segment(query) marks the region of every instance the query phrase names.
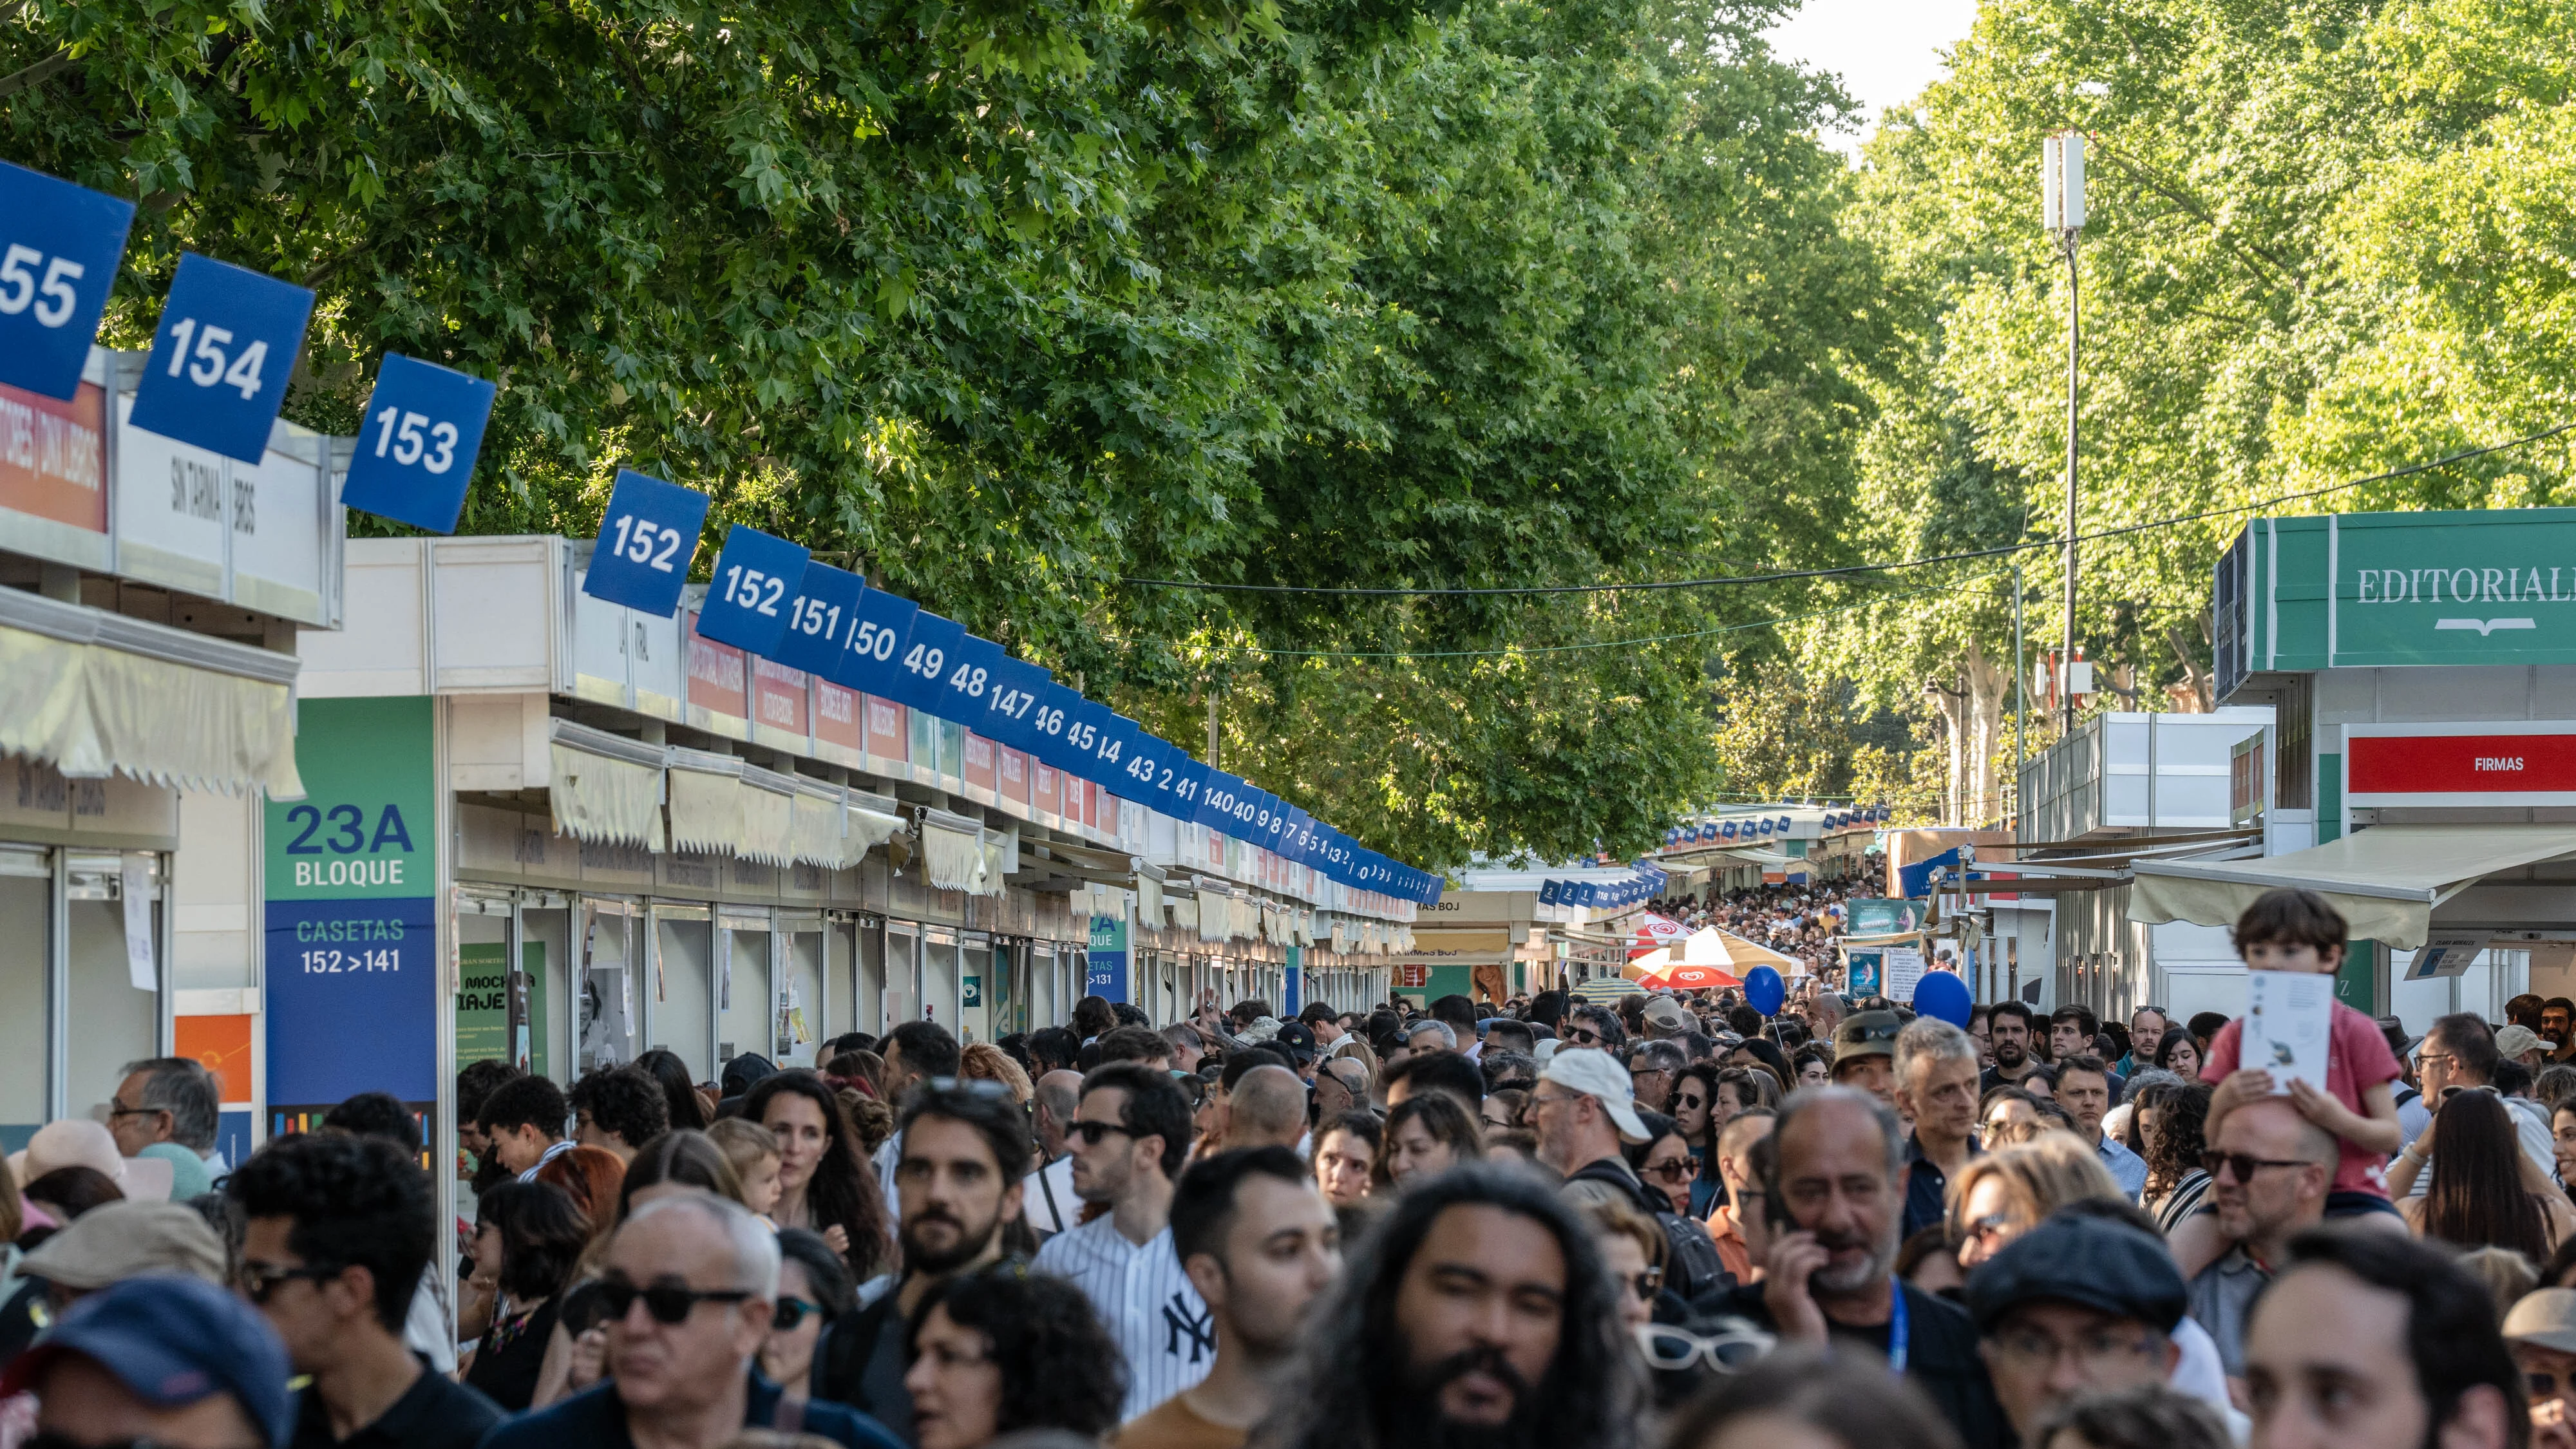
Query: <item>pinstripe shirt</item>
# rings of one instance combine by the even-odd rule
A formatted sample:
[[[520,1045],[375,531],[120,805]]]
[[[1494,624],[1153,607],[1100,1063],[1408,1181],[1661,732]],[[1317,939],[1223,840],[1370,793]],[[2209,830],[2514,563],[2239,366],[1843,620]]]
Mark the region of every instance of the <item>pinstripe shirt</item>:
[[[1126,1359],[1130,1380],[1121,1414],[1122,1421],[1135,1418],[1201,1381],[1211,1369],[1217,1344],[1212,1315],[1182,1269],[1168,1225],[1143,1245],[1133,1244],[1117,1231],[1112,1215],[1106,1215],[1051,1237],[1038,1251],[1033,1267],[1071,1281],[1085,1293]]]

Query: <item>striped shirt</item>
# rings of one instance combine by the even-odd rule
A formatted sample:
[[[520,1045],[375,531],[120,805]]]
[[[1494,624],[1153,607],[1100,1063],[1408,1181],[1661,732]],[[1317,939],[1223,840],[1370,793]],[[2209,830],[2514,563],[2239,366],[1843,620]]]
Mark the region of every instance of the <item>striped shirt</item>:
[[[1105,1214],[1089,1223],[1070,1228],[1043,1243],[1032,1265],[1038,1270],[1065,1278],[1083,1290],[1126,1359],[1130,1379],[1120,1417],[1132,1420],[1204,1379],[1212,1366],[1217,1344],[1212,1315],[1182,1269],[1168,1225],[1143,1245],[1133,1244],[1117,1231],[1113,1215]]]

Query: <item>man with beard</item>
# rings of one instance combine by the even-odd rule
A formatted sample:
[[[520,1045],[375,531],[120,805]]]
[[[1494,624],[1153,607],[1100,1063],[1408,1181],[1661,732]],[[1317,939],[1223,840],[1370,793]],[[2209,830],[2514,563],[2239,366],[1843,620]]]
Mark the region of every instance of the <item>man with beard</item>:
[[[1130,1380],[1119,1420],[1132,1419],[1206,1377],[1216,1350],[1211,1314],[1174,1253],[1169,1220],[1175,1180],[1188,1156],[1191,1108],[1169,1075],[1139,1063],[1125,1062],[1098,1067],[1085,1080],[1068,1142],[1074,1157],[1073,1188],[1083,1200],[1108,1207],[1101,1215],[1050,1239],[1037,1253],[1035,1268],[1067,1279],[1083,1291],[1127,1360]]]
[[[2035,1074],[2042,1087],[2051,1081],[2047,1070],[2033,1055],[2033,1014],[2029,1007],[2015,999],[1994,1003],[1990,1010],[1988,1029],[1995,1064],[1982,1072],[1978,1090],[1981,1101],[1986,1093],[2001,1085],[2026,1086]]]
[[[1974,1324],[1963,1310],[1900,1281],[1893,1273],[1907,1182],[1906,1140],[1895,1114],[1874,1097],[1853,1087],[1802,1088],[1781,1109],[1765,1161],[1763,1205],[1774,1231],[1762,1281],[1709,1296],[1699,1305],[1745,1318],[1793,1345],[1874,1353],[1924,1392],[1957,1430],[1967,1449],[2000,1449],[2014,1442],[1979,1352]]]
[[[895,1288],[832,1324],[815,1348],[812,1396],[849,1405],[878,1420],[907,1441],[914,1437],[912,1401],[903,1380],[910,1367],[906,1330],[916,1308],[936,1284],[956,1274],[984,1266],[1002,1257],[1002,1227],[1021,1216],[1030,1140],[1020,1112],[1000,1082],[960,1080],[946,1086],[925,1085],[907,1102],[902,1120],[902,1153],[896,1168],[898,1229],[905,1275]]]
[[[1646,1407],[1641,1356],[1622,1328],[1618,1292],[1590,1233],[1541,1178],[1523,1168],[1469,1162],[1402,1192],[1301,1337],[1306,1348],[1258,1435],[1262,1449],[1635,1449]]]
[[[1251,1428],[1269,1415],[1280,1369],[1294,1354],[1298,1328],[1308,1304],[1334,1281],[1342,1265],[1336,1216],[1292,1149],[1275,1145],[1219,1153],[1192,1164],[1177,1186],[1170,1214],[1174,1250],[1211,1312],[1218,1345],[1209,1376],[1118,1431],[1112,1449],[1242,1449]]]

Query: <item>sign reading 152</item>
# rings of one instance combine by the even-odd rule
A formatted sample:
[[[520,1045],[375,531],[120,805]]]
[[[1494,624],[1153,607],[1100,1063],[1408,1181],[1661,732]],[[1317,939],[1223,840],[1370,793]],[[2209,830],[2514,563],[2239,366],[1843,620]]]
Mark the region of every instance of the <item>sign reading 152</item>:
[[[707,495],[623,468],[618,475],[582,587],[590,595],[666,619],[676,611],[690,561],[711,502]]]

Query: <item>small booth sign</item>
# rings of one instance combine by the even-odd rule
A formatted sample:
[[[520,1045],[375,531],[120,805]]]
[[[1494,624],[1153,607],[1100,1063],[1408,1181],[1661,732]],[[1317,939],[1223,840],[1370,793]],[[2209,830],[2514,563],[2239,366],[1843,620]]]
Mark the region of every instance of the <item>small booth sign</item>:
[[[2576,723],[2501,722],[2346,726],[2347,803],[2354,807],[2425,806],[2551,806],[2576,804]]]

